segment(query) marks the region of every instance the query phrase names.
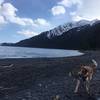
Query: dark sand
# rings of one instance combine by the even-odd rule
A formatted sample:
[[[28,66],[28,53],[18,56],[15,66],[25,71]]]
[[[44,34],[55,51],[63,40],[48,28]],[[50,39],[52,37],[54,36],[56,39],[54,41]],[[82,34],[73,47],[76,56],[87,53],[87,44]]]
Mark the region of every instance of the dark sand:
[[[100,51],[85,51],[85,55],[76,57],[56,58],[46,58],[28,59],[6,59],[0,60],[0,100],[53,100],[52,98],[57,95],[59,95],[60,99],[58,100],[98,100],[96,99],[100,97],[100,68]],[[69,77],[68,73],[71,71],[78,69],[82,64],[86,65],[91,63],[91,59],[95,59],[98,63],[99,64],[98,67],[96,74],[94,76],[93,80],[91,81],[90,90],[91,94],[89,96],[86,92],[85,89],[81,87],[80,92],[79,94],[74,94],[73,91],[75,87],[75,82],[72,77]],[[14,64],[14,66],[9,68],[5,68],[1,66],[3,65],[8,65],[10,64]]]

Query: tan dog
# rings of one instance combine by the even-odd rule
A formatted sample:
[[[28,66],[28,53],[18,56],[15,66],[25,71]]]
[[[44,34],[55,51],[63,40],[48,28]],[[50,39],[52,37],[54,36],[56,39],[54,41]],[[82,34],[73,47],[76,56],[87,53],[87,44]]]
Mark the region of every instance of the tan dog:
[[[89,87],[91,78],[92,80],[93,75],[95,72],[97,66],[97,62],[94,60],[91,61],[94,63],[88,66],[81,66],[80,71],[78,73],[77,83],[75,88],[74,93],[77,93],[81,82],[84,82],[84,84],[86,88],[87,93],[89,93]]]

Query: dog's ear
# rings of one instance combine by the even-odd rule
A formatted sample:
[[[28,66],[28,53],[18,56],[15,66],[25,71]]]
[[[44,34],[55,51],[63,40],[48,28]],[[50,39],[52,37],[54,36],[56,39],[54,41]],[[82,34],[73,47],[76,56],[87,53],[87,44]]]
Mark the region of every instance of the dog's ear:
[[[84,65],[81,65],[81,69],[84,69]]]
[[[97,67],[98,64],[97,63],[93,58],[92,60],[93,64]]]

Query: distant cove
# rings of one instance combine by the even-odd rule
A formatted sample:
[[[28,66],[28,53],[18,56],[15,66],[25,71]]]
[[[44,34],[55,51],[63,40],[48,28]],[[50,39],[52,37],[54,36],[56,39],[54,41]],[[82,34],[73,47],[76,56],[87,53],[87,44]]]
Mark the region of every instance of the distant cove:
[[[40,58],[44,57],[42,58],[47,57],[47,58],[56,57],[63,57],[78,56],[84,54],[79,52],[80,51],[74,50],[64,50],[60,49],[62,50],[58,49],[51,49],[37,48],[33,48],[19,47],[14,47],[4,46],[0,46],[0,59],[11,58]]]

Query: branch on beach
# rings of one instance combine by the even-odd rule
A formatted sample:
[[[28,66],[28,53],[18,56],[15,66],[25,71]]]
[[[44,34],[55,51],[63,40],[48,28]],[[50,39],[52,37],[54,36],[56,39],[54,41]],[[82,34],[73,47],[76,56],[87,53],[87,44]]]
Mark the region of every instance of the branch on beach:
[[[9,64],[11,65],[0,66],[1,67],[5,68],[9,68],[14,66],[14,64]]]

